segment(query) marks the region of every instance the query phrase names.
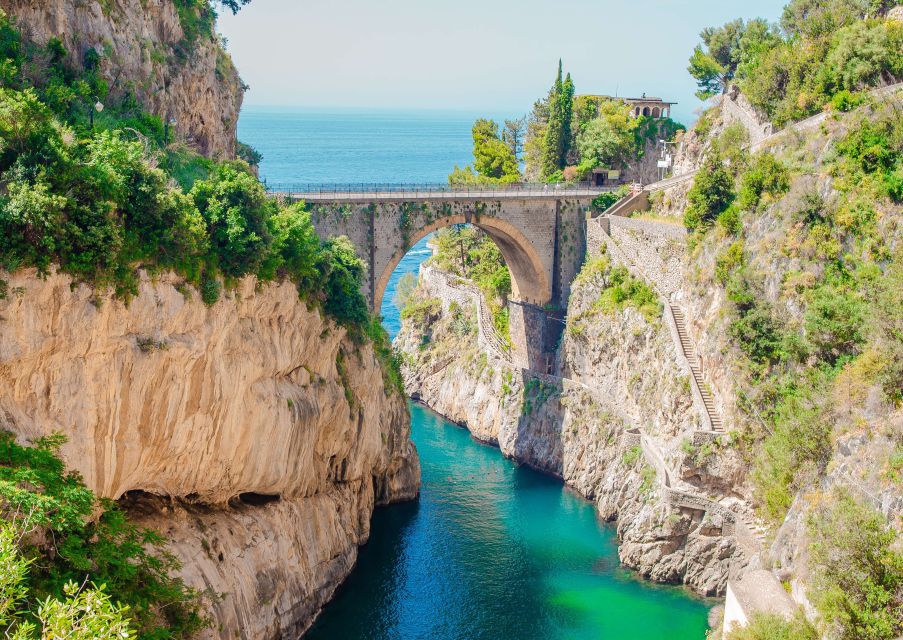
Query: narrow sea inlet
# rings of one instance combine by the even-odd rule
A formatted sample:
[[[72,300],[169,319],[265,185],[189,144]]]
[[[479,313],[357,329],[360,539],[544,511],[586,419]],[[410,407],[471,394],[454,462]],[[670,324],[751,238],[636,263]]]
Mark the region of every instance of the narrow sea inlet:
[[[619,564],[614,526],[599,521],[594,505],[564,488],[561,482],[505,459],[496,448],[478,443],[464,430],[416,403],[411,405],[412,435],[422,462],[422,490],[419,502],[376,510],[369,544],[361,550],[357,568],[307,636],[312,640],[474,640],[478,639],[559,640],[631,639],[636,640],[701,640],[706,634],[708,605],[682,588],[656,586],[639,579]],[[413,271],[431,254],[424,239],[409,251],[390,280],[382,311],[385,326],[394,338],[400,326],[399,312],[391,302],[399,277]]]
[[[504,458],[496,448],[476,443],[465,429],[452,424],[419,405],[411,405],[413,436],[420,452],[423,469],[422,495],[419,502],[381,509],[375,513],[370,543],[361,550],[358,567],[306,637],[312,640],[453,640],[488,639],[548,640],[565,639],[701,640],[705,636],[707,605],[683,589],[649,585],[619,566],[614,528],[599,521],[593,505],[565,489],[560,482]]]

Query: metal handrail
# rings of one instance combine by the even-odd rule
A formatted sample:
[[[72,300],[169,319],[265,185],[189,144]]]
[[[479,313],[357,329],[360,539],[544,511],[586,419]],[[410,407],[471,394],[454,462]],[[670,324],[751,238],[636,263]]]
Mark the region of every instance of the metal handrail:
[[[394,194],[447,193],[465,194],[472,193],[508,193],[531,192],[554,193],[576,193],[597,194],[618,189],[610,186],[603,187],[595,186],[588,182],[570,183],[525,183],[452,185],[445,183],[307,183],[287,184],[283,183],[265,184],[267,191],[274,194],[315,194],[319,195],[340,194],[377,194],[390,193]]]

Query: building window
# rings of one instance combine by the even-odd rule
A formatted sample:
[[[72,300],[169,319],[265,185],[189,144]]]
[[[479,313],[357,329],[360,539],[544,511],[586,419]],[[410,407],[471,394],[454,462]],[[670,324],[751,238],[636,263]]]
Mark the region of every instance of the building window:
[[[654,107],[652,111],[652,116],[655,118],[659,118],[660,114],[660,110],[658,107]]]
[[[648,106],[643,108],[643,115],[645,116],[649,116],[650,114],[650,110]]]

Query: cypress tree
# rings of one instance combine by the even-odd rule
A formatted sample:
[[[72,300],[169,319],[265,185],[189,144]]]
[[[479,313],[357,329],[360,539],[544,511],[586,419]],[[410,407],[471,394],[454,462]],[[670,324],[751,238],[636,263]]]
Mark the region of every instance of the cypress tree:
[[[574,84],[569,73],[563,78],[562,63],[560,59],[557,76],[549,95],[549,116],[544,143],[542,163],[542,175],[546,178],[564,168],[571,141],[571,134],[574,92]]]
[[[560,162],[564,146],[563,135],[563,128],[562,95],[564,91],[564,85],[561,59],[559,63],[557,76],[549,95],[549,118],[545,136],[542,164],[542,177],[548,177],[560,169]]]
[[[566,165],[572,139],[572,127],[573,105],[575,89],[570,73],[568,73],[564,81],[560,98],[561,103],[562,125],[562,131],[561,154],[559,158],[559,168],[563,169]]]

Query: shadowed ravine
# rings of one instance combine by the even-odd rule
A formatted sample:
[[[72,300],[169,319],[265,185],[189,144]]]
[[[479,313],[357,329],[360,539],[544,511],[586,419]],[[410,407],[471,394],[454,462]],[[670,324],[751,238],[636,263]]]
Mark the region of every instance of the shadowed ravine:
[[[681,589],[652,586],[640,581],[619,566],[614,528],[598,521],[594,506],[563,488],[560,482],[504,459],[497,449],[476,443],[467,432],[418,405],[411,405],[413,437],[419,449],[424,472],[420,502],[379,510],[374,517],[370,543],[362,549],[357,569],[307,637],[315,640],[364,639],[433,639],[510,638],[526,639],[617,638],[688,640],[705,637],[707,605]],[[428,254],[423,241],[406,256],[389,285],[383,310],[390,333],[398,332],[398,315],[391,302],[396,280],[405,271],[413,271]]]

